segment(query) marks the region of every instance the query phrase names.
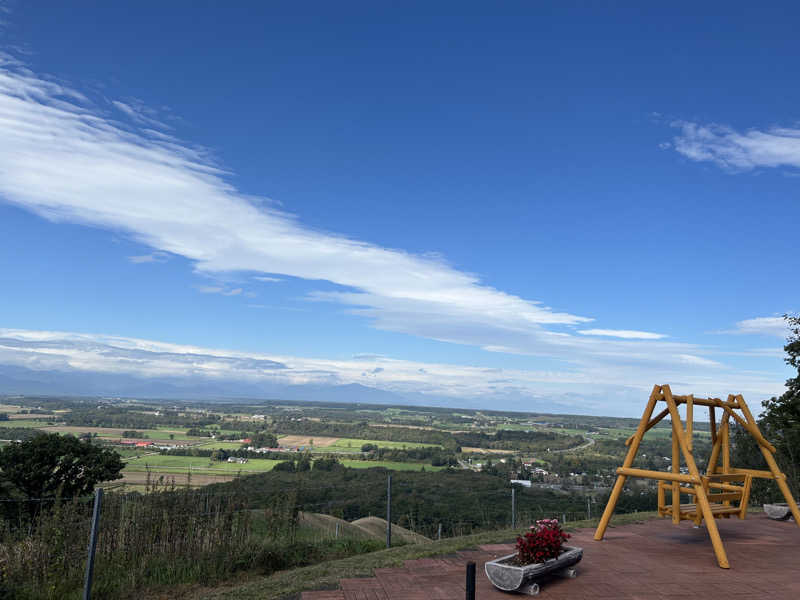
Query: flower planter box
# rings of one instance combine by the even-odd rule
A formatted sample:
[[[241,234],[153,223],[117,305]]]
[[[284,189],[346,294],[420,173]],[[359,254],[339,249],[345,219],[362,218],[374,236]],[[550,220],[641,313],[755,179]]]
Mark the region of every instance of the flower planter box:
[[[792,515],[787,503],[775,503],[773,504],[764,504],[763,509],[768,517],[775,520],[788,520]]]
[[[575,572],[571,568],[582,559],[583,549],[579,547],[569,546],[564,546],[561,554],[556,558],[540,563],[518,566],[511,562],[517,554],[508,555],[486,563],[485,570],[487,576],[492,584],[499,589],[504,591],[525,593],[531,595],[536,595],[539,591],[538,580],[547,575],[559,574],[574,578]]]

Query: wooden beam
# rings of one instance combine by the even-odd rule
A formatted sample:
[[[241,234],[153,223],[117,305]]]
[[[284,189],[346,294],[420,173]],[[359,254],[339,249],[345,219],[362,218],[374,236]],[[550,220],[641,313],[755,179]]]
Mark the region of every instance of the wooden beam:
[[[711,436],[712,443],[715,443],[717,438],[716,422],[715,413],[715,407],[711,406],[709,409],[709,417]]]
[[[795,522],[800,528],[800,509],[795,501],[787,484],[785,475],[781,472],[774,458],[775,449],[769,445],[769,447],[762,444],[760,449],[766,461],[771,473],[775,479],[792,513]],[[742,395],[736,397],[741,409],[752,429],[761,439],[764,439],[753,416]]]
[[[671,481],[682,483],[692,483],[690,484],[700,483],[700,477],[696,478],[686,474],[649,470],[634,468],[618,467],[616,472],[621,475],[651,479]]]
[[[688,448],[691,453],[693,449],[693,395],[688,395],[686,403],[686,436]]]
[[[653,427],[665,417],[669,414],[668,408],[663,410],[649,421],[645,428],[645,432],[649,431]],[[626,441],[624,445],[629,446],[637,433],[633,433]]]
[[[722,473],[726,475],[730,473],[731,466],[730,463],[730,422],[726,414],[726,417],[723,421],[721,432],[722,442],[722,447],[721,451],[722,455]],[[730,502],[726,500],[725,507],[730,506]]]
[[[662,387],[656,384],[652,391],[647,405],[643,413],[633,441],[630,446],[626,455],[622,468],[629,468],[632,464],[638,451],[646,426],[650,419],[657,401],[663,396]],[[616,504],[624,486],[627,476],[623,474],[618,474],[615,484],[610,495],[609,499],[595,533],[594,539],[599,541],[602,540],[615,508]]]
[[[755,478],[772,479],[776,479],[775,475],[770,471],[764,470],[760,470],[744,468],[737,468],[733,467],[735,468],[731,468],[731,472],[737,474],[743,474],[750,475]],[[781,472],[780,477],[785,477]]]
[[[680,521],[680,501],[679,482],[673,479],[672,488],[672,520],[673,524],[678,524]],[[673,426],[672,443],[672,448],[671,471],[673,475],[680,474],[680,450],[678,437],[674,433],[675,430]]]

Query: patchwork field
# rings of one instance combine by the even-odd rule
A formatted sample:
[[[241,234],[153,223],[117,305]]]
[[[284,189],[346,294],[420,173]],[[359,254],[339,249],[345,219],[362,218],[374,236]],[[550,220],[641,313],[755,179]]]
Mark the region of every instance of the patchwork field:
[[[327,447],[332,445],[340,440],[340,438],[334,437],[296,435],[285,435],[279,437],[279,444],[282,446],[292,446],[290,447],[303,446],[307,447],[310,446],[313,440],[313,447]]]
[[[229,463],[225,461],[212,461],[205,457],[177,456],[154,454],[128,459],[126,463],[125,472],[145,471],[149,468],[152,471],[172,472],[177,471],[187,472],[191,469],[192,473],[199,472],[214,474],[230,473],[234,474],[240,472],[245,473],[265,472],[271,470],[280,460],[264,459],[249,459],[247,463]]]

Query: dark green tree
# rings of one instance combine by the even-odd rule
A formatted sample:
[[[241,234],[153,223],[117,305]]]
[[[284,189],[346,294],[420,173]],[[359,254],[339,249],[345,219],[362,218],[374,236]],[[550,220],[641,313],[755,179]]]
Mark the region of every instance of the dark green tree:
[[[796,498],[800,493],[800,316],[784,315],[790,331],[784,350],[787,355],[784,362],[797,371],[796,375],[786,381],[786,392],[779,397],[774,397],[761,403],[764,409],[759,422],[759,427],[764,435],[776,448],[776,460],[787,478],[787,483]],[[734,460],[738,466],[762,469],[766,467],[755,439],[742,429],[737,426],[734,430]],[[753,499],[757,502],[782,501],[782,496],[773,481],[765,480],[753,482]]]
[[[261,431],[250,436],[251,442],[243,445],[246,446],[251,446],[255,448],[273,448],[277,447],[278,442],[275,435],[265,431]]]
[[[0,450],[0,467],[7,482],[28,498],[42,498],[58,496],[67,497],[84,495],[92,491],[97,483],[121,478],[120,471],[125,467],[118,453],[72,437],[42,433],[28,440],[9,444]]]

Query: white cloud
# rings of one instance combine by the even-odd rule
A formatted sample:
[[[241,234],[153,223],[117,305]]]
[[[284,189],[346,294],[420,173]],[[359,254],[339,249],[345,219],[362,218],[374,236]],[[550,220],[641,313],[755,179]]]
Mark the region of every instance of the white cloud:
[[[156,251],[148,254],[142,255],[129,256],[128,259],[131,262],[135,264],[152,263],[157,263],[164,262],[168,259],[168,255],[163,252]]]
[[[688,354],[675,356],[675,365],[625,364],[591,365],[561,369],[507,369],[401,360],[374,354],[360,354],[348,359],[334,359],[245,352],[170,343],[118,336],[78,333],[11,329],[0,329],[0,364],[37,370],[129,375],[144,378],[178,378],[257,383],[334,385],[363,382],[367,373],[370,386],[393,392],[452,397],[457,400],[474,399],[496,404],[498,397],[505,401],[504,408],[530,409],[529,400],[552,397],[572,398],[575,412],[599,411],[605,414],[632,414],[640,409],[653,383],[670,383],[677,392],[720,396],[729,393],[741,393],[760,398],[781,393],[784,377],[725,368],[721,363]],[[588,404],[600,392],[599,404]]]
[[[686,354],[679,354],[678,359],[688,364],[692,365],[696,365],[706,367],[720,367],[724,366],[722,363],[709,359],[697,356]]]
[[[219,294],[225,296],[236,296],[242,294],[243,290],[242,288],[227,289],[221,286],[200,286],[196,289],[202,293],[207,294]]]
[[[283,279],[274,277],[266,276],[255,276],[254,279],[263,282],[279,282],[284,281]]]
[[[749,170],[759,167],[791,167],[800,168],[800,129],[772,127],[766,130],[751,129],[745,132],[739,132],[729,127],[715,124],[703,125],[685,121],[677,121],[672,125],[681,129],[681,134],[674,138],[673,143],[675,150],[694,161],[710,161],[724,168],[735,170]]]
[[[660,339],[667,337],[666,335],[662,334],[640,331],[632,330],[590,329],[585,330],[578,330],[577,333],[584,335],[613,337],[627,339],[649,339],[653,340]]]
[[[75,91],[42,78],[4,59],[0,63],[0,197],[52,220],[89,224],[123,232],[159,251],[180,255],[194,261],[197,270],[210,275],[242,271],[329,281],[343,287],[342,293],[318,294],[319,299],[346,304],[375,321],[378,327],[439,339],[441,324],[446,323],[446,337],[452,341],[481,345],[498,343],[511,330],[523,345],[516,348],[524,352],[543,342],[544,325],[586,323],[593,319],[552,309],[537,301],[525,299],[482,284],[477,276],[458,270],[439,259],[386,248],[305,227],[293,216],[276,209],[274,205],[242,194],[200,152],[176,141],[120,127]]]
[[[762,335],[780,337],[778,338],[786,339],[790,332],[787,322],[783,317],[757,317],[738,321],[734,329],[722,331],[717,333]]]

